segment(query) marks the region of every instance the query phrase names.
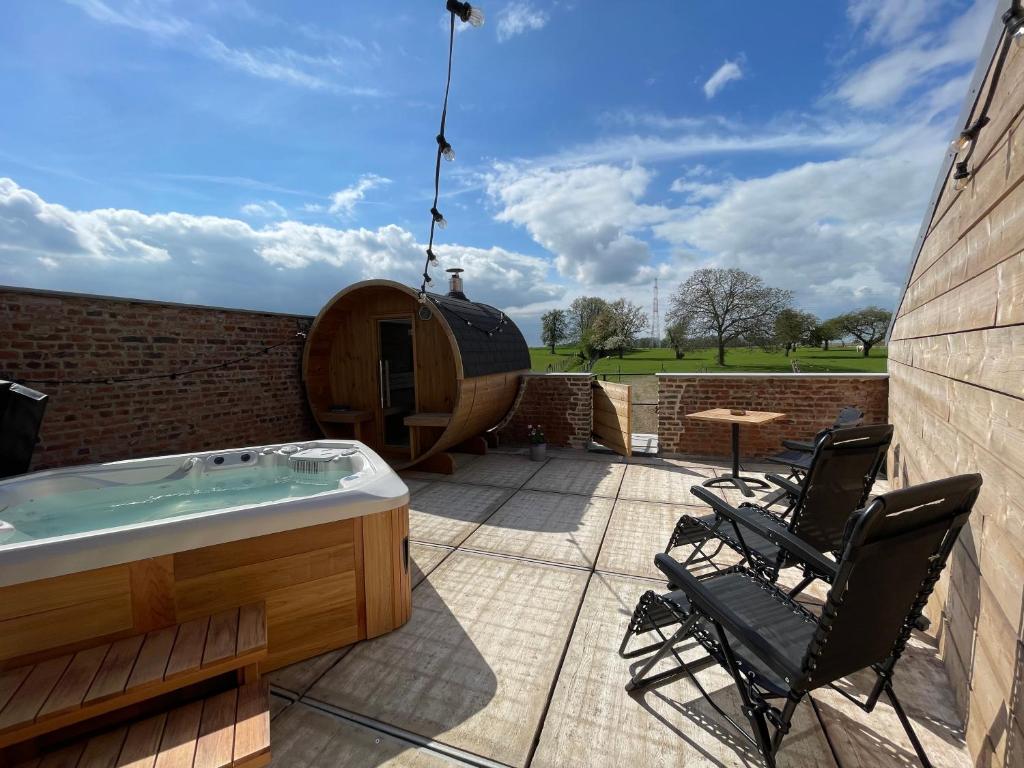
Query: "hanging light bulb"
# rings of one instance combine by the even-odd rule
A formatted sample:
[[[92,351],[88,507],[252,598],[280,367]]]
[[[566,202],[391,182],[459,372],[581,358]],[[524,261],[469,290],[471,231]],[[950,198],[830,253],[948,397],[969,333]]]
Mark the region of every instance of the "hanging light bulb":
[[[432,250],[432,248],[427,248],[426,252],[429,262],[434,263],[437,261],[437,256]]]
[[[426,271],[425,271],[422,276],[423,276],[425,285],[426,284],[428,284],[432,283],[432,279]]]
[[[474,7],[467,2],[461,2],[458,0],[447,0],[446,7],[448,11],[454,14],[462,21],[470,24],[475,27],[481,27],[484,23],[484,15],[481,9]]]
[[[954,154],[958,154],[969,149],[974,140],[973,134],[969,131],[962,131],[951,143],[951,148]]]
[[[431,213],[434,221],[437,226],[442,229],[445,229],[447,225],[447,221],[439,211],[436,207],[431,209]]]
[[[450,162],[455,160],[455,153],[453,148],[449,142],[446,139],[443,134],[439,134],[436,138],[440,148],[442,156],[448,161]]]
[[[963,161],[956,164],[953,176],[953,188],[958,191],[964,190],[968,185],[970,177],[970,174],[967,167],[967,162]]]
[[[1017,27],[1016,31],[1013,32],[1012,39],[1015,45],[1020,49],[1024,49],[1024,22],[1021,25]]]

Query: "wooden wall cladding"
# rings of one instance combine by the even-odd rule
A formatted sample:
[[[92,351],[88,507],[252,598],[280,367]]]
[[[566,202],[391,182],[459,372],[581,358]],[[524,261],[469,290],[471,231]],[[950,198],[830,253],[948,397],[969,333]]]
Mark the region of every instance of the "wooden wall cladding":
[[[1024,50],[1012,46],[989,112],[991,123],[982,131],[972,162],[972,180],[961,193],[948,183],[938,202],[894,324],[889,350],[891,420],[896,428],[888,469],[896,485],[914,484],[961,472],[981,472],[985,482],[968,531],[964,532],[929,609],[938,633],[941,651],[966,723],[968,745],[978,764],[1018,765],[1024,750],[1019,694],[1024,676],[1024,366],[1024,86]],[[980,101],[990,85],[985,82]]]
[[[264,672],[395,629],[409,619],[411,608],[411,586],[407,559],[408,507],[376,514],[226,543],[160,557],[0,589],[0,669],[200,617],[261,600],[267,605],[268,659],[260,666]]]

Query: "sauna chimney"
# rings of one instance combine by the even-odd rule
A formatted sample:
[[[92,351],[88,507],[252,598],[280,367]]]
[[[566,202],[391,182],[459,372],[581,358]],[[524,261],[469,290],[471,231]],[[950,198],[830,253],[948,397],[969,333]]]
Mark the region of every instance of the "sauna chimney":
[[[463,280],[460,275],[464,270],[461,268],[451,268],[446,270],[451,275],[447,297],[468,301],[467,297],[463,291]]]

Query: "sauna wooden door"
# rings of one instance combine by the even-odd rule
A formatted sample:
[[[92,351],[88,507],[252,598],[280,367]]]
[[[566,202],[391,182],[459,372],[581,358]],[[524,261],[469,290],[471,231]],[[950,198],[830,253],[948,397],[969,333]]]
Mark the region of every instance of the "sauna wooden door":
[[[385,448],[407,453],[410,448],[410,433],[404,419],[416,411],[413,322],[411,317],[381,319],[377,321],[379,358],[378,363],[379,403],[378,423],[381,437],[381,443]]]
[[[593,385],[593,407],[592,430],[595,441],[623,456],[631,456],[632,435],[631,430],[631,386],[601,381],[596,381]]]

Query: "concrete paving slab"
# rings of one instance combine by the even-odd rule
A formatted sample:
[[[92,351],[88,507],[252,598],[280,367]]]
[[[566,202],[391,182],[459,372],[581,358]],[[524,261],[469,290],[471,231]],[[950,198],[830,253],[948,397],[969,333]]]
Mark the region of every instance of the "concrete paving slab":
[[[597,573],[590,582],[531,767],[586,766],[590,768],[618,768],[625,765],[648,766],[762,766],[758,753],[729,727],[702,697],[689,680],[679,679],[638,694],[629,694],[624,687],[629,678],[631,662],[618,657],[617,649],[637,600],[648,589],[663,589],[663,585],[649,581]],[[779,766],[836,766],[830,748],[810,704],[800,707],[779,758]],[[744,722],[740,699],[728,674],[716,666],[701,671],[698,678],[717,703],[738,721]],[[638,643],[651,642],[640,637]]]
[[[592,567],[597,557],[601,541],[614,503],[613,499],[536,491],[519,491],[463,543],[463,547],[556,563]]]
[[[525,484],[526,489],[538,490],[615,498],[625,471],[625,464],[618,463],[577,460],[551,459]]]
[[[698,484],[715,475],[709,468],[662,463],[664,464],[628,464],[618,495],[619,499],[629,499],[662,503],[693,505],[698,502],[690,493],[690,487]]]
[[[515,767],[525,765],[589,574],[583,571],[457,551],[423,581],[413,593],[413,616],[406,625],[386,635],[359,645],[313,687],[307,696]]]
[[[534,462],[525,457],[512,455],[489,454],[459,469],[449,478],[450,482],[517,488],[521,487],[543,466],[543,462]]]
[[[438,482],[420,491],[410,502],[410,540],[450,546],[459,544],[514,494],[514,490],[492,486],[478,486],[444,482]]]
[[[615,504],[608,529],[597,562],[597,570],[662,580],[662,575],[654,565],[654,555],[663,551],[679,518],[683,513],[698,516],[706,512],[703,508],[619,499]]]
[[[270,672],[265,676],[271,684],[298,696],[302,695],[329,669],[353,647],[351,645],[340,649],[321,654]]]
[[[412,574],[412,583],[413,589],[452,552],[453,548],[433,545],[412,541],[410,545],[410,555]]]
[[[447,768],[460,764],[426,748],[416,746],[396,737],[361,725],[299,702],[291,705],[280,717],[273,720],[271,725],[272,765],[282,768],[366,768],[370,766],[385,768]]]

